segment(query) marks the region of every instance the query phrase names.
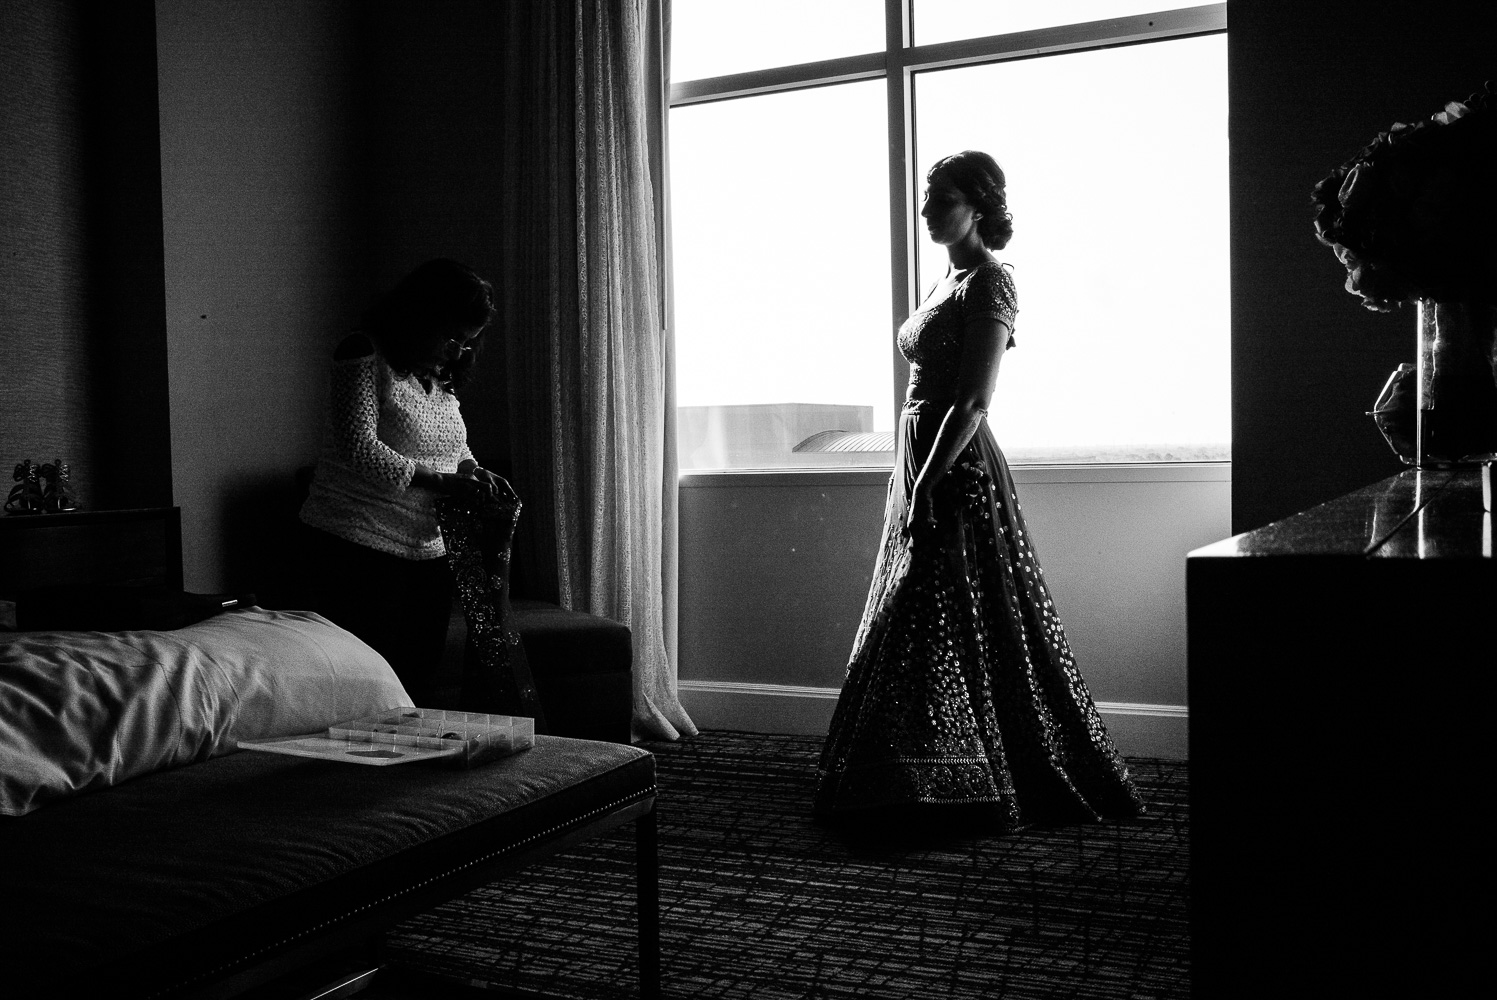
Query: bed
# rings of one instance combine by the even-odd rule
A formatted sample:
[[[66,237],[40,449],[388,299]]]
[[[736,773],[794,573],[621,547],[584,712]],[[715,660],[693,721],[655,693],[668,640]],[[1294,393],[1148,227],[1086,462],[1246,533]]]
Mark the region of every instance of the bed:
[[[173,508],[0,519],[0,616],[17,630],[0,632],[0,923],[9,991],[14,995],[238,996],[319,993],[317,983],[347,991],[378,980],[378,934],[390,924],[605,830],[632,822],[637,836],[641,995],[659,989],[653,759],[645,750],[621,744],[538,736],[531,749],[470,769],[413,764],[376,768],[242,751],[238,741],[302,734],[409,702],[388,664],[355,637],[317,615],[181,594],[179,513]]]

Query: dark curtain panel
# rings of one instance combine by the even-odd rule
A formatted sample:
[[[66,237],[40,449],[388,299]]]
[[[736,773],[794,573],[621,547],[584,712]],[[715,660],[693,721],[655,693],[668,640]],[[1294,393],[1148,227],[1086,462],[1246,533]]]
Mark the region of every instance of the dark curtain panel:
[[[510,250],[504,281],[514,483],[534,516],[522,517],[521,565],[516,568],[565,605],[629,624],[634,640],[634,728],[638,738],[671,738],[696,731],[678,701],[674,660],[675,552],[675,467],[669,338],[665,325],[662,244],[665,57],[663,47],[663,5],[650,0],[574,0],[572,4],[513,5],[508,11],[506,117],[511,136],[504,215]]]
[[[504,108],[506,131],[502,228],[505,234],[506,257],[501,277],[513,478],[526,507],[517,530],[516,569],[536,595],[558,601],[552,411],[551,390],[561,368],[553,342],[576,343],[576,271],[563,265],[576,257],[576,170],[570,142],[563,140],[574,132],[572,95],[575,60],[574,22],[569,3],[506,4]]]

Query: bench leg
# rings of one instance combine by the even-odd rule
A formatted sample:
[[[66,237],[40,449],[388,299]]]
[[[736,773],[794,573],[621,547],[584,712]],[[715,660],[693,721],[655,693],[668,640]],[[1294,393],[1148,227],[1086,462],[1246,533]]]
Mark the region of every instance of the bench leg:
[[[635,821],[636,835],[640,990],[641,1000],[659,1000],[661,993],[660,940],[658,874],[657,810],[653,809]]]

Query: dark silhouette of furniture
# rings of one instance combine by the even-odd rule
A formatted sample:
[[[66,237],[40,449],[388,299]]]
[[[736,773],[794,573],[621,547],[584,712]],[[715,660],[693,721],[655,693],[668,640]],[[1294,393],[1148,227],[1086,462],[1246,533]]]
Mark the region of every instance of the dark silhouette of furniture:
[[[632,711],[632,637],[628,627],[603,617],[564,609],[554,603],[517,597],[511,601],[510,624],[520,635],[544,713],[548,733],[579,738],[629,743]],[[460,607],[455,606],[448,630],[448,650],[431,706],[523,714],[509,705],[492,705],[486,708],[464,699],[462,677],[477,655],[468,642],[468,626]]]
[[[1188,558],[1192,981],[1195,996],[1215,1000],[1291,996],[1478,996],[1467,980],[1486,973],[1485,950],[1492,926],[1485,890],[1486,824],[1480,803],[1490,798],[1491,673],[1497,665],[1497,561],[1492,558],[1492,515],[1483,512],[1478,473],[1471,470],[1404,473],[1308,511],[1192,552]]]
[[[228,996],[310,970],[321,979],[324,964],[371,974],[378,966],[378,935],[399,921],[629,821],[636,824],[643,994],[659,993],[654,759],[644,750],[616,744],[538,736],[534,748],[466,771],[418,765],[376,768],[243,751],[63,799],[0,826],[0,891],[6,899],[0,930],[13,957],[6,975],[15,996]],[[274,996],[305,995],[285,988]]]
[[[625,625],[600,616],[565,609],[528,591],[525,579],[512,578],[510,625],[519,633],[545,718],[544,732],[554,735],[626,743],[631,741],[632,695],[632,635]],[[455,597],[448,631],[447,650],[429,707],[525,715],[521,705],[496,702],[484,694],[502,686],[474,682],[473,673],[478,656],[468,642],[468,626],[459,600]],[[276,574],[293,581],[288,585],[257,584],[257,590],[268,607],[289,607],[307,601],[293,583],[300,573],[295,566],[296,553],[290,551],[281,561],[285,567]],[[297,471],[297,497],[286,532],[292,537],[303,528],[294,519],[311,481],[314,467],[306,466]],[[522,518],[536,513],[521,510]]]
[[[660,995],[655,759],[640,747],[541,735],[531,749],[466,770],[414,764],[370,767],[244,751],[155,773],[54,801],[23,817],[0,817],[0,936],[7,950],[7,996],[205,997],[322,995],[322,987],[377,978],[380,933],[402,919],[628,822],[636,828],[641,996]],[[38,587],[181,588],[180,512],[166,509],[48,515],[0,520],[0,596],[24,594]],[[414,995],[451,993],[448,984],[427,981]]]

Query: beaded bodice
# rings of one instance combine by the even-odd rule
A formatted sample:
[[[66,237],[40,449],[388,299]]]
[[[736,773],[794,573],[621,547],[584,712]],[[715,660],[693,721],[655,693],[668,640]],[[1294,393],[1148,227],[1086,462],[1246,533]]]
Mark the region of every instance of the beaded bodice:
[[[1007,268],[990,260],[974,268],[953,286],[939,286],[900,328],[897,339],[898,349],[911,366],[907,399],[947,400],[956,397],[961,365],[965,329],[968,321],[981,317],[997,318],[1012,331],[1017,310],[1015,286]],[[1015,346],[1014,337],[1010,334],[1007,347]]]

